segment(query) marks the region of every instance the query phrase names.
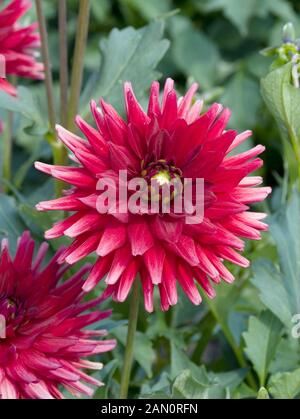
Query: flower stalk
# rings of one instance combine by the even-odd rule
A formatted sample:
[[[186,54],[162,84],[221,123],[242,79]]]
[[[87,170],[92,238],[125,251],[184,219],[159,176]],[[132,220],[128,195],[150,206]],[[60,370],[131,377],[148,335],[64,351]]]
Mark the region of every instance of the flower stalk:
[[[7,113],[7,119],[4,130],[3,141],[3,179],[8,182],[12,181],[11,180],[11,174],[12,170],[11,167],[12,155],[13,139],[12,134],[13,136],[13,114],[10,110]]]
[[[59,33],[60,55],[60,118],[62,126],[66,126],[67,122],[68,96],[68,84],[69,80],[68,71],[68,50],[67,27],[67,9],[66,0],[60,0],[58,12],[59,16]]]
[[[54,95],[53,82],[51,67],[51,62],[49,52],[47,27],[41,0],[37,0],[35,1],[41,39],[41,46],[42,56],[45,68],[45,79],[47,98],[49,122],[51,131],[48,137],[50,143],[52,147],[53,159],[55,165],[63,165],[67,163],[68,158],[66,149],[63,144],[55,139],[56,116]],[[64,46],[66,35],[66,4],[63,6],[64,1],[61,1],[59,8],[59,17],[60,40],[64,38],[64,42],[61,45],[61,59],[63,55],[61,63],[61,69],[60,76],[62,76],[61,85],[62,89],[61,93],[62,97],[61,101],[64,101],[62,108],[66,109],[67,105],[65,104],[65,96],[67,93],[67,78],[66,63],[67,65],[66,45]],[[65,184],[60,181],[55,181],[55,189],[57,198],[61,196]]]
[[[45,81],[47,97],[48,111],[50,126],[53,134],[55,130],[56,117],[54,97],[53,82],[52,75],[50,58],[48,44],[48,37],[45,17],[41,0],[35,0],[38,21],[41,40],[41,49],[42,57],[44,65],[45,77]]]
[[[90,0],[80,0],[79,14],[77,28],[77,35],[76,39],[74,57],[72,67],[71,86],[70,90],[70,94],[68,106],[67,123],[67,128],[71,130],[74,126],[74,119],[78,110],[80,95],[82,84],[83,76],[84,62],[83,58],[85,53],[89,25],[90,5]]]
[[[133,288],[129,317],[127,338],[126,345],[124,363],[123,367],[123,371],[121,381],[120,395],[120,399],[128,399],[128,394],[130,379],[132,367],[133,359],[134,343],[138,317],[139,307],[139,289],[138,282],[136,279]]]

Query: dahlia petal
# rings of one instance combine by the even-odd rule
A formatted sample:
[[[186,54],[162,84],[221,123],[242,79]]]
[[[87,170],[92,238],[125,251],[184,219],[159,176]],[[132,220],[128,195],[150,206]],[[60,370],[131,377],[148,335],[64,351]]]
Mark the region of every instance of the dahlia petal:
[[[72,194],[73,195],[68,195],[54,200],[41,202],[35,206],[38,211],[51,211],[55,210],[64,211],[75,211],[80,209],[84,209],[86,207],[79,200],[80,195]]]
[[[247,187],[258,186],[262,184],[263,182],[263,178],[260,176],[250,176],[252,177],[247,177],[241,180],[239,184],[239,186],[243,186]]]
[[[96,213],[88,213],[85,215],[80,217],[71,227],[67,228],[64,232],[65,235],[70,237],[73,238],[77,237],[86,232],[91,230],[100,229],[103,225],[103,218],[100,214]]]
[[[176,92],[173,90],[167,94],[165,100],[162,113],[160,120],[160,124],[161,128],[168,128],[172,125],[174,120],[176,120],[178,112],[177,103],[177,97]]]
[[[120,302],[124,302],[125,301],[136,278],[136,276],[138,269],[138,264],[136,260],[137,259],[133,259],[124,272],[121,277],[118,284],[118,288],[116,298],[116,300]]]
[[[138,163],[136,159],[129,153],[128,149],[110,142],[111,143],[108,143],[111,161],[112,168],[116,171],[119,172],[120,170],[124,170],[129,168],[138,170],[137,169],[138,167]]]
[[[159,288],[161,304],[161,310],[164,311],[168,311],[170,306],[167,293],[166,292],[165,288],[163,284],[159,284]]]
[[[163,267],[166,255],[164,250],[161,246],[156,243],[155,244],[152,248],[151,248],[143,255],[143,259],[150,275],[153,284],[157,284],[161,283],[162,277]]]
[[[14,385],[13,385],[11,381],[4,377],[1,381],[0,384],[0,394],[2,399],[17,399],[18,394],[16,389]]]
[[[183,290],[191,301],[192,301],[192,303],[196,305],[200,305],[202,301],[202,299],[196,286],[193,277],[192,273],[188,267],[187,266],[179,265],[178,268],[178,280]]]
[[[246,268],[250,266],[250,262],[244,257],[239,254],[232,249],[231,248],[222,246],[218,246],[217,249],[219,256],[239,266]]]
[[[117,145],[123,146],[125,145],[126,147],[126,138],[127,130],[124,129],[124,127],[120,127],[116,121],[111,116],[107,115],[104,118],[107,128],[109,132],[109,140]]]
[[[141,219],[131,223],[128,227],[128,235],[131,245],[132,252],[133,256],[142,255],[150,249],[154,244],[152,235],[146,222]]]
[[[241,203],[246,204],[251,204],[255,203],[260,202],[266,199],[268,195],[273,191],[270,187],[263,187],[254,189],[244,187],[246,188],[236,188],[235,192],[234,193],[234,198],[240,201]]]
[[[62,181],[84,189],[88,189],[91,188],[95,189],[96,183],[95,179],[88,175],[83,169],[79,168],[68,168],[53,166],[51,171],[51,175],[56,178]]]
[[[31,383],[24,386],[25,391],[30,398],[37,399],[53,399],[55,398],[51,395],[46,386],[42,381],[37,382],[39,383]]]
[[[219,137],[223,134],[229,120],[231,116],[231,112],[228,108],[224,108],[221,112],[211,127],[207,136],[206,141],[208,141]]]
[[[164,264],[163,273],[163,279],[162,283],[164,287],[166,293],[168,297],[169,304],[172,305],[176,305],[178,300],[178,297],[176,283],[176,265],[173,259],[168,255],[165,260]]]
[[[144,297],[144,302],[146,311],[150,313],[152,313],[154,309],[153,297],[154,287],[153,283],[150,276],[148,272],[142,271],[141,274],[141,279]]]
[[[66,230],[76,223],[77,221],[81,219],[81,214],[74,214],[68,218],[59,222],[55,223],[53,227],[47,231],[45,233],[45,238],[48,239],[58,238],[64,235],[65,230]]]
[[[34,350],[29,351],[31,352],[25,352],[21,355],[24,365],[30,365],[31,368],[38,371],[41,370],[55,369],[61,367],[60,363]]]
[[[233,151],[236,148],[245,142],[248,138],[252,136],[252,131],[248,130],[236,136],[235,140],[233,142],[229,148],[228,151],[229,152]]]
[[[108,168],[108,165],[99,158],[91,153],[91,152],[79,149],[78,149],[74,151],[76,157],[79,162],[90,171],[93,175],[97,175]]]
[[[37,253],[36,257],[32,266],[32,270],[34,271],[38,271],[42,263],[45,258],[47,252],[49,248],[49,244],[45,242],[43,243],[42,243]]]
[[[128,137],[128,141],[132,150],[139,159],[143,159],[143,155],[145,154],[144,147],[145,149],[145,144],[143,144],[143,142],[137,130],[134,125],[130,124],[128,126],[128,131],[127,133]]]
[[[27,383],[34,383],[38,382],[38,379],[36,375],[35,375],[23,365],[22,364],[21,362],[18,362],[14,364],[9,366],[6,370],[11,379],[15,381],[19,381]]]
[[[83,150],[83,151],[87,150],[88,145],[86,141],[85,141],[81,138],[70,132],[61,126],[57,124],[56,127],[57,134],[59,139],[73,152],[77,150]]]
[[[83,286],[83,290],[86,292],[90,292],[103,278],[108,272],[111,265],[112,259],[111,255],[103,258],[99,258],[93,268],[89,276]]]
[[[209,280],[206,275],[201,272],[200,270],[195,270],[194,268],[194,276],[197,281],[210,299],[211,299],[215,298],[216,294],[216,293]]]
[[[104,231],[97,249],[97,255],[104,257],[110,253],[122,247],[126,243],[127,233],[126,227],[121,224],[106,228]]]
[[[184,97],[180,102],[178,113],[179,117],[184,118],[186,118],[190,109],[193,98],[196,93],[198,89],[198,84],[194,83],[194,85],[193,83]]]
[[[173,92],[175,92],[174,89],[174,82],[171,78],[167,78],[167,79],[165,83],[163,95],[162,102],[162,111],[164,111],[166,107],[169,94]]]
[[[88,140],[90,144],[94,149],[100,156],[107,156],[107,146],[105,140],[97,130],[88,124],[79,116],[77,116],[76,119],[76,123],[80,130],[81,130]],[[85,147],[82,151],[86,151]]]
[[[152,115],[158,116],[161,112],[159,100],[159,91],[160,87],[158,82],[156,81],[154,81],[151,86],[149,99],[148,114],[151,118]]]
[[[186,119],[189,125],[196,121],[197,118],[199,117],[204,104],[204,101],[200,100],[197,100],[188,112]]]
[[[220,259],[210,252],[207,254],[209,255],[211,259],[210,258],[211,261],[218,271],[220,275],[223,280],[230,284],[233,283],[235,278],[234,277],[231,273],[223,264],[220,260]]]
[[[182,234],[178,242],[173,244],[173,246],[169,249],[175,251],[178,255],[186,261],[192,266],[197,266],[199,263],[199,259],[197,254],[194,240],[190,237],[186,236]]]
[[[17,89],[7,81],[4,79],[0,78],[0,92],[1,90],[12,96],[17,96]]]
[[[64,254],[59,261],[64,261],[72,266],[74,264],[96,250],[100,240],[101,235],[98,232],[88,237],[80,237],[74,241],[74,247],[72,244],[66,253],[66,257]]]
[[[240,165],[246,162],[250,159],[255,157],[265,151],[265,147],[261,145],[257,145],[257,146],[245,152],[232,156],[225,158],[224,163],[226,166],[235,165]]]
[[[203,272],[204,272],[212,278],[215,278],[219,276],[219,272],[217,270],[213,265],[207,256],[205,252],[202,247],[198,244],[196,247],[196,251],[199,259],[199,266]]]
[[[130,248],[126,246],[121,247],[123,248],[117,250],[115,253],[113,261],[109,272],[105,282],[110,285],[112,285],[116,283],[126,268],[132,257]]]
[[[257,230],[242,222],[237,219],[230,219],[232,220],[227,220],[224,224],[224,226],[235,234],[239,236],[254,240],[258,240],[262,239],[260,234]]]
[[[100,100],[100,104],[102,108],[103,112],[103,114],[110,117],[110,119],[114,120],[117,125],[123,130],[126,130],[126,124],[125,122],[114,108],[114,107],[106,102],[105,101],[102,97]]]
[[[177,243],[179,240],[181,236],[183,228],[183,224],[182,222],[178,222],[178,220],[174,221],[167,221],[163,219],[160,217],[155,217],[155,219],[152,225],[155,236],[160,239],[170,243]]]
[[[150,121],[150,119],[143,110],[137,100],[133,92],[132,86],[130,82],[125,82],[124,85],[124,91],[126,108],[128,121],[129,123],[133,123],[134,125],[143,127],[143,126],[148,124]]]

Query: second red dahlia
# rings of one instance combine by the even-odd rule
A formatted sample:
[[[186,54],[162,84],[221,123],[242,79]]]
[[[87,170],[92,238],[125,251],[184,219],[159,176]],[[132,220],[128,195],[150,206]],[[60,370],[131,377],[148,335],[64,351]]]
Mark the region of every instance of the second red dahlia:
[[[40,37],[37,31],[37,23],[27,26],[22,26],[19,21],[24,14],[31,8],[32,4],[30,0],[12,0],[7,6],[0,11],[0,57],[5,63],[5,70],[6,76],[15,76],[33,79],[43,79],[43,64],[37,62],[36,57],[36,49],[40,47]],[[5,78],[0,78],[0,90],[4,90],[7,94],[16,95],[16,88],[8,82]],[[1,7],[2,0],[0,0]]]

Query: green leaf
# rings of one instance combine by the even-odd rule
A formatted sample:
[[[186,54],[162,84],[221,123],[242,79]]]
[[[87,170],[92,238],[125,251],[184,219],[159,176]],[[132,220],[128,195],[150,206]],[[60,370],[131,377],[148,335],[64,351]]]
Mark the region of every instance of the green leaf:
[[[288,167],[289,177],[293,184],[299,176],[300,154],[300,121],[299,117],[300,105],[300,89],[295,88],[291,83],[292,63],[289,63],[274,70],[263,79],[261,83],[261,89],[263,97],[271,113],[276,121],[284,141],[284,146],[286,165]]]
[[[143,2],[139,0],[118,0],[122,3],[124,3],[131,7],[140,13],[145,19],[149,20],[157,18],[167,13],[171,10],[171,0],[157,0],[145,1]]]
[[[293,9],[292,5],[288,1],[284,0],[263,0],[265,1],[256,0],[256,16],[262,17],[262,18],[266,17],[271,13],[279,18],[284,21],[291,21],[293,22],[297,21],[297,16]]]
[[[246,370],[239,370],[221,374],[207,373],[204,367],[200,367],[197,374],[196,374],[189,370],[185,370],[175,379],[172,389],[172,398],[193,399],[224,399],[231,398],[231,390],[237,387],[243,380],[246,374]]]
[[[254,277],[250,280],[260,292],[260,299],[286,326],[290,326],[291,322],[292,314],[289,302],[289,298],[285,288],[278,268],[269,260],[257,260],[253,265]]]
[[[300,367],[300,349],[298,340],[292,337],[292,335],[280,340],[275,356],[275,357],[270,367],[270,373],[273,374],[281,372],[287,372],[292,371]]]
[[[293,399],[300,394],[300,368],[292,372],[280,373],[272,376],[268,387],[270,394],[276,399]]]
[[[229,397],[229,393],[226,389],[219,387],[212,386],[208,383],[209,384],[200,383],[193,377],[191,371],[185,370],[177,377],[174,383],[172,390],[172,398],[177,399],[224,399]]]
[[[169,376],[170,375],[165,372],[163,372],[158,380],[155,376],[155,383],[156,384],[152,385],[147,382],[142,386],[141,391],[141,395],[138,397],[141,399],[170,399],[171,395],[170,391],[170,387],[171,381]]]
[[[247,369],[243,369],[222,373],[207,372],[205,366],[198,366],[192,362],[184,352],[177,348],[175,344],[171,342],[171,377],[172,379],[176,378],[173,387],[173,398],[179,397],[190,398],[225,398],[230,396],[232,390],[239,386],[244,379],[247,373]]]
[[[254,264],[253,268],[255,276],[251,282],[260,290],[260,297],[263,303],[290,329],[292,325],[292,320],[293,315],[300,312],[300,244],[300,224],[298,220],[300,219],[300,205],[299,194],[295,191],[290,202],[269,220],[271,234],[272,234],[277,246],[279,258],[279,268],[275,266],[269,261],[259,261]]]
[[[192,362],[186,354],[181,350],[180,350],[174,342],[171,342],[171,371],[170,375],[171,379],[175,379],[183,370],[188,369],[194,372],[195,373],[199,372],[199,367],[193,363]]]
[[[284,138],[292,137],[296,140],[300,141],[300,120],[299,116],[300,108],[300,89],[295,88],[291,83],[291,78],[292,64],[289,63],[271,72],[263,79],[261,84],[263,97],[269,109],[276,121]]]
[[[152,366],[156,356],[153,347],[152,343],[148,337],[144,334],[140,332],[136,332],[135,338],[135,342],[133,354],[134,358],[144,370],[149,378],[152,376]],[[112,333],[122,344],[124,346],[126,345],[127,327],[120,327],[113,330],[112,329]]]
[[[239,71],[230,79],[225,88],[225,91],[221,99],[221,103],[230,108],[232,112],[232,116],[230,122],[230,126],[240,131],[253,128],[257,122],[258,113],[261,103],[261,101],[258,83],[251,77],[246,74],[242,71]]]
[[[26,228],[25,225],[20,217],[18,212],[17,203],[15,199],[2,194],[0,194],[0,239],[7,238],[9,241],[9,247],[12,255],[15,253],[17,241],[22,234]]]
[[[98,388],[94,395],[93,399],[106,399],[108,398],[109,388],[109,384],[118,366],[118,362],[117,360],[113,360],[106,365],[104,367],[98,374],[94,375],[94,378],[98,379],[102,382],[107,384],[102,386]]]
[[[208,2],[205,6],[204,11],[209,12],[213,12],[218,10],[222,10],[224,14],[239,30],[241,34],[246,35],[248,27],[249,20],[254,13],[256,5],[256,0],[245,0],[242,2],[238,0],[213,0]]]
[[[187,77],[191,76],[200,84],[201,88],[207,89],[214,85],[218,77],[218,67],[217,67],[220,57],[217,46],[203,33],[195,28],[191,22],[187,18],[180,16],[174,16],[170,21],[170,29],[173,42],[172,44],[171,53],[176,64],[179,68]]]
[[[99,71],[92,76],[87,85],[82,98],[82,103],[85,107],[89,100],[93,98],[98,101],[102,97],[107,100],[120,111],[121,96],[122,88],[124,82],[130,80],[135,88],[139,99],[150,86],[151,82],[159,77],[159,73],[155,69],[165,54],[169,46],[169,42],[163,38],[164,24],[162,21],[157,21],[137,30],[131,27],[126,28],[122,30],[113,29],[107,39],[100,41],[101,59],[101,63]]]
[[[271,13],[285,21],[296,21],[297,17],[291,5],[285,0],[245,0],[241,1],[237,0],[203,0],[199,2],[195,0],[196,4],[201,11],[206,13],[218,11],[223,11],[224,15],[236,26],[242,35],[247,36],[250,19],[255,16],[263,18],[268,17]]]
[[[248,331],[243,334],[246,345],[245,351],[252,363],[256,372],[257,372],[260,382],[262,388],[265,384],[270,365],[273,359],[281,336],[282,324],[271,312],[264,312],[259,318],[252,316],[249,320],[249,324]]]
[[[265,399],[270,399],[268,391],[267,392],[266,388],[262,387],[259,391],[257,397],[258,400]]]
[[[46,133],[48,129],[42,128],[45,123],[41,115],[37,102],[30,89],[26,88],[22,86],[18,86],[17,97],[13,97],[9,95],[3,91],[0,91],[0,108],[21,114],[22,116],[30,121],[30,127],[28,130],[36,135],[40,135]]]

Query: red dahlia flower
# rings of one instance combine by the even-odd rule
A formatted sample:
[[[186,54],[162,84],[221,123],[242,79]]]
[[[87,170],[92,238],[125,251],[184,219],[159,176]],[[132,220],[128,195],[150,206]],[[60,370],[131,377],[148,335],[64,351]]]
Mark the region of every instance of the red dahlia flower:
[[[101,109],[92,101],[91,108],[97,128],[93,128],[78,116],[76,120],[78,126],[87,139],[86,141],[58,126],[58,136],[73,153],[79,163],[79,167],[62,167],[36,163],[38,169],[74,186],[61,199],[40,203],[37,207],[40,211],[55,210],[73,211],[73,215],[58,223],[45,234],[48,239],[65,235],[74,239],[72,245],[61,255],[60,260],[72,264],[96,251],[99,257],[84,287],[86,291],[91,290],[106,274],[107,294],[111,294],[116,301],[125,301],[138,273],[141,279],[146,308],[150,313],[153,309],[153,294],[154,284],[159,286],[162,310],[166,310],[177,303],[177,281],[194,304],[201,304],[201,298],[197,285],[211,298],[216,294],[211,282],[218,283],[222,280],[230,283],[235,279],[224,265],[225,260],[244,267],[249,267],[249,261],[237,252],[244,250],[244,242],[239,238],[260,239],[260,230],[266,230],[268,226],[260,221],[266,215],[249,212],[249,204],[264,200],[270,192],[270,188],[253,188],[262,182],[261,177],[246,177],[262,165],[262,161],[256,156],[264,151],[264,146],[258,146],[244,153],[233,156],[229,153],[242,143],[252,134],[248,131],[239,135],[233,130],[225,130],[231,112],[216,103],[205,113],[201,115],[202,101],[191,102],[198,86],[193,85],[184,97],[179,100],[173,86],[173,81],[169,79],[166,83],[161,104],[159,97],[159,84],[154,82],[151,89],[148,112],[144,112],[134,96],[130,83],[125,83],[125,94],[127,121],[123,120],[111,106],[101,99]],[[97,189],[97,181],[104,178],[117,179],[119,171],[128,169],[128,178],[141,177],[148,182],[156,178],[161,184],[169,183],[171,179],[204,178],[204,220],[198,224],[186,224],[186,214],[116,214],[111,211],[101,215],[97,210],[97,202],[100,193]]]
[[[57,261],[62,253],[61,249],[45,267],[41,266],[47,251],[48,246],[44,242],[33,261],[34,242],[26,232],[19,240],[15,257],[12,261],[9,253],[7,241],[3,241],[0,259],[0,399],[38,399],[63,398],[59,389],[60,385],[75,395],[82,393],[92,396],[93,390],[82,382],[100,386],[100,382],[82,372],[82,369],[100,369],[102,364],[87,361],[85,357],[108,351],[114,348],[116,342],[109,340],[100,342],[97,338],[106,335],[105,331],[85,330],[83,328],[109,316],[110,312],[96,312],[80,314],[99,304],[99,299],[85,303],[81,301],[84,293],[82,292],[83,276],[90,268],[84,267],[70,279],[59,285],[59,281],[67,270],[66,266],[61,266]]]
[[[29,26],[20,26],[19,20],[31,7],[31,1],[27,0],[12,0],[4,9],[0,11],[0,56],[1,60],[5,59],[6,75],[17,75],[15,76],[36,79],[43,79],[43,64],[36,62],[35,49],[40,47],[40,39],[39,35],[36,31],[37,27],[36,23]],[[0,78],[0,89],[12,95],[16,95],[16,90],[5,78]]]

